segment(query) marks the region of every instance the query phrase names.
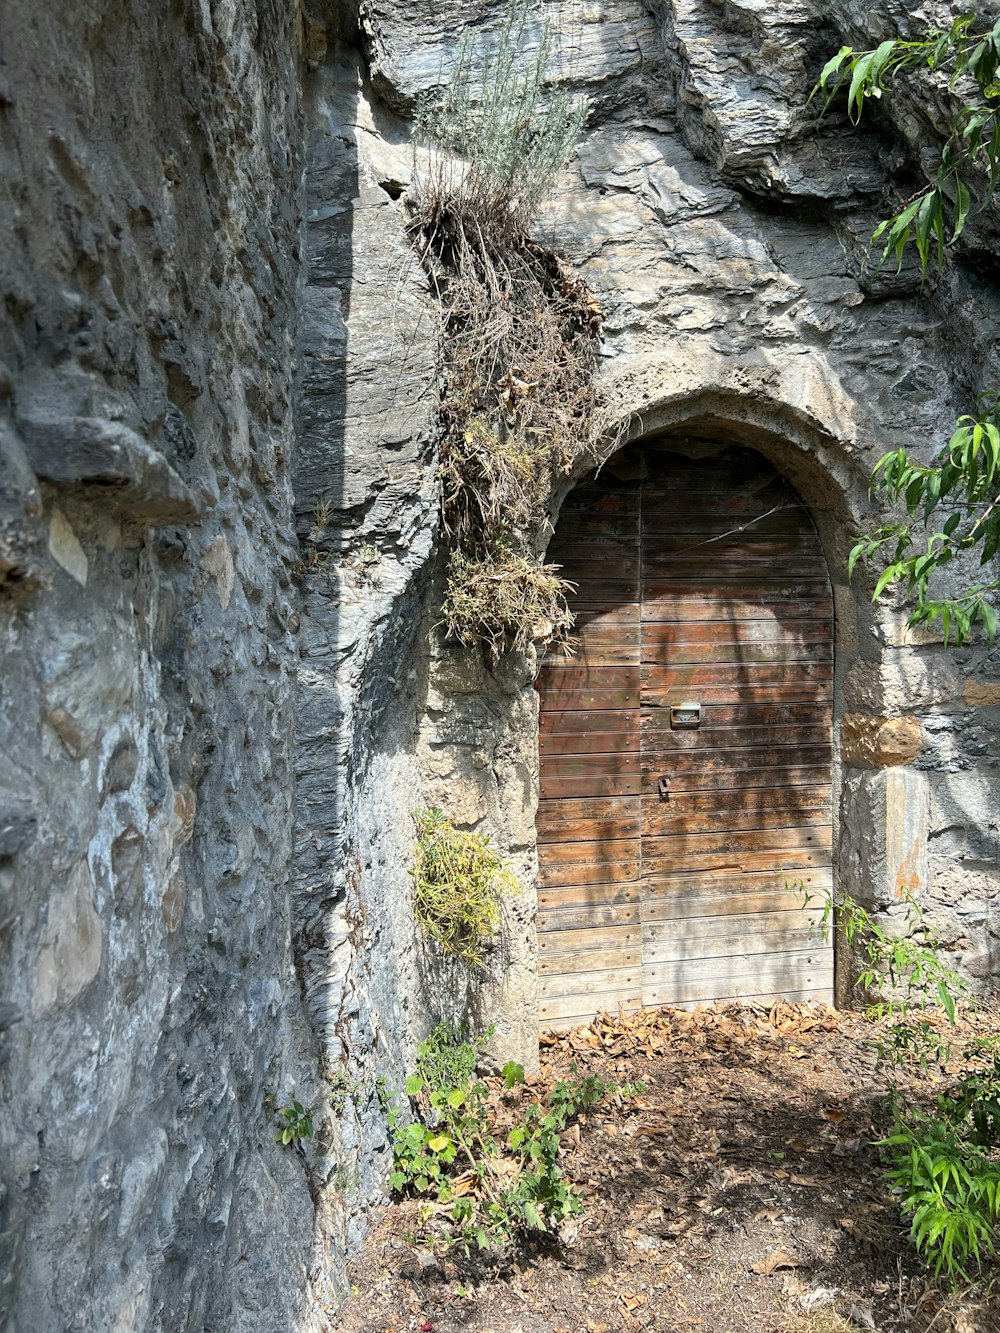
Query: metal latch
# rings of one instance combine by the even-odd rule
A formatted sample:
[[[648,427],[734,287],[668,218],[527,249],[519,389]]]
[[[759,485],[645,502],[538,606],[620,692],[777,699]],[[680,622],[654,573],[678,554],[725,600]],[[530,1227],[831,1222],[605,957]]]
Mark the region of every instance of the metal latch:
[[[670,708],[670,723],[671,729],[696,729],[700,726],[701,708],[700,703],[685,703]]]
[[[660,776],[658,779],[658,788],[660,799],[664,801],[668,801],[670,784],[668,776]]]

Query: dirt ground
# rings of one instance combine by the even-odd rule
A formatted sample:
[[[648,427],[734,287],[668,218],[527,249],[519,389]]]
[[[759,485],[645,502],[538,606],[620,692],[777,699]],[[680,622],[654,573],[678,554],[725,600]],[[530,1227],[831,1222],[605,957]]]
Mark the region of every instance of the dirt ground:
[[[506,1097],[531,1097],[575,1067],[581,1072],[599,1071],[619,1083],[642,1081],[646,1089],[634,1097],[609,1099],[564,1136],[562,1162],[570,1179],[586,1188],[586,1211],[567,1225],[559,1242],[498,1263],[415,1242],[421,1229],[417,1204],[402,1201],[385,1209],[352,1270],[352,1296],[335,1320],[348,1333],[458,1333],[595,1333],[698,1330],[705,1333],[849,1333],[857,1329],[893,1333],[999,1333],[1000,1276],[952,1293],[929,1276],[912,1253],[892,1197],[882,1185],[874,1140],[885,1130],[885,1079],[872,1048],[878,1029],[863,1017],[818,1007],[780,1004],[771,1009],[729,1006],[697,1011],[653,1011],[596,1021],[567,1035],[542,1038],[542,1076],[512,1093],[493,1092],[501,1120]],[[984,1011],[962,1018],[958,1038],[1000,1030],[1000,1013]],[[930,1099],[947,1075],[922,1081]]]

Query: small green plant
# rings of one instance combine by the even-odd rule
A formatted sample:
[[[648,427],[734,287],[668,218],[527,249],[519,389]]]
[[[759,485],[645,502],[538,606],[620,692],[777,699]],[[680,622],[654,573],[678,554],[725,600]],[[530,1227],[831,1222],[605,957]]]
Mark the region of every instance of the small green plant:
[[[901,1212],[910,1222],[910,1240],[936,1275],[969,1280],[971,1270],[995,1253],[997,1224],[1000,1220],[1000,1164],[992,1153],[1000,1140],[1000,1054],[994,1041],[972,1043],[964,1052],[967,1061],[988,1059],[982,1068],[970,1068],[952,1089],[937,1098],[933,1112],[925,1111],[904,1088],[901,1076],[926,1071],[930,1064],[944,1065],[953,1055],[952,1042],[940,1033],[934,1018],[941,1014],[954,1029],[957,1003],[968,985],[942,958],[939,936],[924,920],[918,906],[910,900],[904,930],[897,935],[848,895],[835,901],[829,895],[824,900],[821,927],[827,931],[835,918],[848,946],[860,950],[865,960],[856,985],[868,1003],[868,1016],[878,1020],[885,1035],[877,1041],[878,1054],[897,1072],[888,1095],[894,1121],[891,1132],[877,1142],[885,1167],[885,1180],[899,1195]]]
[[[275,1141],[286,1145],[297,1142],[304,1138],[312,1138],[314,1134],[314,1110],[305,1108],[299,1101],[293,1099],[290,1105],[279,1109],[276,1114],[283,1123],[274,1137]]]
[[[968,989],[968,983],[943,959],[939,937],[912,899],[907,900],[907,914],[899,929],[891,930],[848,894],[835,899],[828,893],[822,900],[823,914],[818,928],[827,935],[835,919],[849,949],[859,950],[865,962],[855,981],[855,988],[866,1001],[868,1015],[881,1023],[887,1035],[878,1042],[879,1058],[900,1067],[915,1060],[923,1070],[931,1063],[942,1064],[951,1056],[951,1045],[928,1019],[939,1007],[954,1025],[957,1001]],[[815,898],[805,891],[806,906]]]
[[[924,1115],[912,1107],[900,1112],[892,1134],[878,1142],[887,1165],[886,1180],[900,1192],[900,1210],[911,1219],[910,1238],[937,1275],[970,1280],[970,1267],[979,1267],[985,1257],[995,1253],[995,1233],[1000,1214],[1000,1166],[956,1127],[947,1114]]]
[[[583,1207],[580,1193],[565,1176],[559,1161],[561,1135],[578,1116],[617,1088],[598,1074],[558,1082],[546,1102],[529,1101],[505,1136],[498,1133],[489,1114],[489,1086],[474,1072],[487,1035],[470,1040],[463,1031],[441,1024],[417,1049],[417,1072],[407,1079],[406,1092],[416,1116],[406,1124],[395,1104],[388,1120],[393,1134],[394,1160],[390,1182],[394,1192],[427,1197],[437,1205],[436,1212],[446,1223],[448,1240],[463,1247],[485,1249],[519,1243],[532,1233],[552,1232]],[[524,1068],[510,1060],[501,1071],[505,1090],[524,1084]]]
[[[503,893],[516,892],[520,886],[511,868],[492,845],[487,835],[457,830],[439,809],[424,809],[413,814],[417,838],[415,862],[411,872],[414,884],[414,907],[418,924],[446,952],[473,968],[485,967],[484,947],[499,928],[501,915],[500,900]]]

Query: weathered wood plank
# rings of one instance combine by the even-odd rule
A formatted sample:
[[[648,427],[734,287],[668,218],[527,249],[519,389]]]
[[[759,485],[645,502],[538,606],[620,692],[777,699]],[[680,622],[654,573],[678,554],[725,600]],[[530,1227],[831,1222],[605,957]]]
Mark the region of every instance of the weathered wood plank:
[[[602,689],[598,688],[549,686],[544,689],[541,703],[543,711],[593,711],[616,710],[628,707],[637,707],[639,702],[639,685],[629,687]]]
[[[722,622],[734,623],[763,621],[780,623],[784,620],[830,621],[834,606],[828,590],[821,579],[814,586],[802,585],[801,590],[786,590],[795,580],[785,580],[785,585],[741,587],[738,596],[702,583],[664,584],[660,581],[645,583],[643,588],[642,619],[644,624]]]
[[[637,664],[640,656],[640,625],[597,625],[591,624],[567,641],[557,644],[542,657],[543,666],[609,666]]]
[[[780,703],[768,704],[738,704],[732,705],[714,704],[703,708],[700,728],[693,734],[759,727],[808,726],[822,727],[828,736],[832,725],[832,709],[828,704]],[[640,729],[654,739],[656,732],[671,733],[670,710],[645,706],[640,713]],[[623,710],[621,721],[626,724],[631,718],[631,710]],[[557,725],[550,727],[546,724],[546,729],[565,729]]]
[[[675,620],[648,622],[643,618],[642,643],[669,648],[699,644],[713,646],[729,645],[742,647],[754,643],[766,643],[784,646],[796,646],[805,642],[820,642],[832,636],[832,626],[817,625],[815,619],[783,618],[773,616],[766,619],[739,621],[725,619],[688,623]]]
[[[647,993],[650,998],[644,999],[644,1005],[651,1007],[692,1008],[711,1003],[716,1004],[732,1003],[769,1005],[778,1000],[784,1000],[790,1003],[814,1003],[831,1005],[833,1001],[832,973],[820,975],[818,981],[801,989],[778,989],[757,993],[749,993],[741,990],[738,994],[716,994],[710,1000],[699,994],[687,995],[662,989],[652,989]],[[579,1026],[579,1022],[573,1022],[572,1026]]]
[[[610,927],[629,924],[637,924],[641,918],[639,902],[611,906],[601,903],[585,903],[549,909],[539,915],[537,922],[539,937],[548,932],[560,932],[564,930],[605,926]]]
[[[618,731],[597,731],[540,735],[539,742],[539,753],[544,756],[591,753],[638,753],[639,747],[638,727],[633,729]]]
[[[727,683],[692,682],[682,678],[671,684],[658,685],[647,679],[640,688],[641,706],[648,708],[664,708],[693,701],[702,703],[703,707],[719,705],[734,706],[744,703],[768,706],[785,706],[797,703],[826,704],[830,697],[832,681],[814,680],[754,683],[750,681],[731,680]],[[683,677],[684,671],[693,668],[679,668],[677,675]]]
[[[771,831],[829,824],[831,817],[831,805],[828,792],[824,804],[816,809],[800,809],[788,808],[775,814],[751,809],[719,811],[718,823],[730,831]],[[655,810],[650,797],[650,810],[642,821],[642,832],[649,837],[674,834],[687,835],[698,835],[704,831],[707,823],[705,811],[699,811],[686,814],[670,813],[671,807],[690,793],[681,793],[665,803],[657,796]],[[714,792],[705,796],[706,803],[716,796],[734,794],[730,792]],[[808,788],[790,788],[791,793]],[[756,789],[780,792],[785,789]]]
[[[830,762],[831,754],[830,746],[822,744],[797,746],[793,744],[772,746],[715,747],[701,751],[643,749],[639,761],[639,767],[644,774],[690,775],[742,770],[746,768],[821,766]],[[616,771],[627,766],[628,756],[608,756],[608,771]],[[600,758],[579,756],[577,762],[590,765],[581,771],[593,771],[600,767]],[[618,768],[611,768],[612,762],[617,762]]]
[[[728,894],[734,903],[747,894],[774,893],[794,893],[797,903],[801,904],[802,896],[798,889],[800,881],[810,893],[820,894],[832,886],[832,873],[829,866],[805,869],[789,874],[781,871],[765,870],[746,873],[736,870],[725,875],[708,876],[696,871],[687,870],[644,875],[642,882],[642,900],[644,914],[657,901],[669,903],[698,896],[709,898],[717,894]]]
[[[553,997],[540,996],[538,1006],[539,1025],[542,1031],[555,1025],[577,1026],[588,1021],[598,1012],[618,1013],[619,1009],[632,1010],[642,1007],[641,985],[636,984],[629,987],[591,994]]]
[[[640,670],[643,702],[652,701],[677,688],[700,686],[737,686],[742,690],[765,685],[787,686],[804,683],[829,685],[832,681],[832,665],[828,662],[816,663],[797,662],[786,664],[750,664],[735,670],[732,664],[679,666],[675,668],[643,664]]]
[[[833,662],[833,644],[828,635],[812,639],[767,642],[671,644],[647,640],[644,633],[639,660],[674,670],[688,664],[696,665],[731,663],[740,674],[747,666],[768,663]],[[618,654],[616,660],[634,660],[622,650]],[[601,660],[611,661],[608,649],[603,648]]]
[[[821,912],[799,910],[650,922],[642,925],[642,952],[644,965],[698,959],[811,949],[826,947],[818,935]]]
[[[619,753],[575,754],[543,753],[540,759],[540,768],[543,792],[548,795],[545,785],[549,779],[595,775],[608,776],[638,774],[640,770],[640,758],[638,753],[618,752]]]
[[[613,797],[588,800],[563,800],[541,799],[536,814],[536,829],[539,843],[559,842],[575,840],[612,839],[638,836],[641,829],[641,809],[638,797]]]
[[[556,799],[566,798],[579,799],[591,797],[599,798],[642,794],[643,780],[639,773],[623,773],[615,775],[590,775],[579,777],[549,777],[543,782],[542,791],[546,797]]]
[[[832,959],[824,946],[766,954],[735,955],[728,957],[679,960],[671,962],[644,964],[642,969],[644,997],[653,992],[668,993],[668,999],[656,998],[655,1003],[670,1003],[670,995],[686,998],[695,998],[700,988],[703,995],[739,995],[743,993],[763,993],[790,988],[804,988],[832,980]]]
[[[540,887],[599,885],[615,888],[630,881],[638,881],[641,876],[640,862],[638,856],[617,862],[613,867],[605,864],[579,864],[575,863],[552,865],[546,861],[539,866],[538,883]]]
[[[643,967],[604,969],[567,975],[549,974],[538,978],[538,993],[540,998],[549,1001],[559,998],[580,997],[610,993],[641,994]]]
[[[704,852],[712,853],[786,849],[831,851],[832,843],[832,828],[829,824],[816,826],[795,826],[757,830],[729,830],[721,827],[695,832],[674,832],[660,836],[646,834],[641,842],[644,866],[673,858],[682,864],[686,857]],[[566,844],[566,846],[585,846],[588,844]]]
[[[754,851],[730,850],[689,852],[683,857],[643,857],[643,873],[647,878],[680,870],[706,872],[749,872],[761,870],[787,871],[791,874],[807,868],[821,868],[830,864],[829,850],[804,847],[791,847],[781,849]]]
[[[612,711],[556,711],[544,710],[539,715],[539,735],[545,737],[560,735],[582,736],[594,730],[603,731],[611,730],[626,732],[638,731],[640,717],[634,709],[623,709]]]
[[[637,602],[623,603],[584,601],[577,597],[569,599],[575,619],[575,632],[582,633],[590,626],[639,624],[641,619],[640,606]]]
[[[639,923],[628,923],[613,927],[552,929],[540,935],[538,943],[539,955],[555,956],[573,952],[607,949],[633,949],[639,946],[643,938],[643,932]],[[599,962],[598,967],[611,965]]]
[[[690,730],[672,730],[667,726],[658,729],[646,728],[642,733],[642,747],[662,754],[678,750],[703,750],[757,747],[814,747],[828,742],[830,727],[824,724],[806,725],[761,726],[717,728],[712,725],[711,709],[703,709],[701,727]]]
[[[602,865],[613,868],[620,863],[638,859],[640,846],[638,837],[617,840],[571,841],[545,843],[545,865],[549,867],[559,865]],[[769,835],[762,834],[755,836],[765,837]]]
[[[643,899],[641,914],[643,922],[673,922],[718,918],[736,918],[745,914],[764,913],[777,916],[786,913],[799,913],[802,909],[802,894],[794,890],[767,892],[736,892],[727,886],[715,892],[708,891],[672,894],[656,897],[651,894]],[[814,884],[814,891],[820,892]]]
[[[537,960],[537,970],[540,977],[558,976],[571,977],[578,973],[587,973],[601,969],[629,969],[634,972],[642,967],[643,959],[641,941],[637,938],[632,949],[617,949],[604,946],[596,949],[553,953],[540,950]]]

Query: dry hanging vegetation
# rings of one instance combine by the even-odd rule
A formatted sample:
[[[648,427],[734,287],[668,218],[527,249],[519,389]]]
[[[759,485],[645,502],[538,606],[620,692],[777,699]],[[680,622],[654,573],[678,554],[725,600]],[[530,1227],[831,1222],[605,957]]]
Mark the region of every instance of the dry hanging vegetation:
[[[418,107],[417,135],[429,152],[412,198],[411,235],[441,306],[443,326],[443,378],[440,411],[443,528],[451,550],[443,618],[449,635],[466,645],[484,644],[490,658],[565,634],[572,622],[557,567],[541,565],[535,554],[554,479],[596,437],[598,413],[593,380],[602,313],[581,279],[553,253],[529,239],[528,230],[544,192],[578,140],[586,115],[586,102],[544,89],[550,50],[548,29],[533,32],[525,0],[514,0],[492,38],[479,34],[463,40],[448,87]]]

